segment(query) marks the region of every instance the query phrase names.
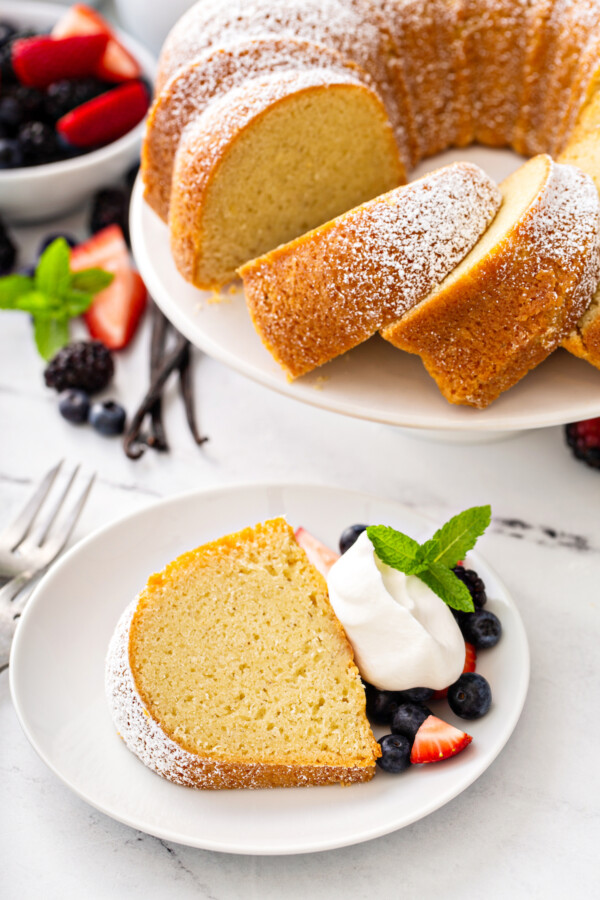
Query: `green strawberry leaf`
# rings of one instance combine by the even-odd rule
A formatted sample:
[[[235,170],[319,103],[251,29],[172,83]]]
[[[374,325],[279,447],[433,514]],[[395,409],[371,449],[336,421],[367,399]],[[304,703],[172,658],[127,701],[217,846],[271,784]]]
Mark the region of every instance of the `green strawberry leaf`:
[[[418,542],[406,535],[388,526],[378,525],[367,527],[367,534],[379,559],[386,564],[406,574],[415,574],[424,568],[420,553],[421,548]]]
[[[32,291],[34,288],[34,280],[26,276],[18,274],[14,274],[0,278],[0,309],[12,309],[16,308],[16,302],[22,295]]]
[[[70,258],[70,247],[64,238],[57,238],[44,251],[37,265],[35,273],[35,285],[37,290],[49,296],[62,297],[69,288],[71,280],[71,275],[69,266]]]
[[[114,274],[99,268],[91,268],[71,273],[71,289],[95,295],[110,285],[114,278]]]
[[[418,577],[451,608],[466,612],[474,612],[474,604],[470,592],[464,583],[448,568],[444,564],[436,562],[431,564],[425,571],[419,573]]]
[[[67,318],[45,317],[37,315],[34,318],[34,335],[37,348],[41,356],[46,360],[52,359],[55,353],[69,342],[69,327]]]
[[[470,551],[489,525],[491,520],[491,507],[487,505],[467,509],[452,518],[435,533],[431,539],[423,544],[423,558],[429,565],[438,563],[451,568]]]

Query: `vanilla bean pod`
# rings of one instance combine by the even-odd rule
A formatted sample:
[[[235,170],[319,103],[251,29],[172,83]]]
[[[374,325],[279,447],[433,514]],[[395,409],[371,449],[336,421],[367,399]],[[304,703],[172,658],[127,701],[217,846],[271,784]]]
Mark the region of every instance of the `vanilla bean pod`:
[[[172,372],[179,368],[188,348],[188,342],[182,335],[178,335],[176,345],[164,358],[161,365],[152,381],[150,387],[128,426],[124,438],[124,447],[126,455],[131,459],[139,459],[144,451],[142,444],[141,429],[145,416],[149,413],[155,402],[161,395],[164,386]]]
[[[164,356],[166,339],[169,323],[159,307],[154,302],[152,310],[152,329],[150,355],[150,370],[151,384],[159,370]],[[162,397],[158,396],[150,410],[151,422],[151,433],[145,440],[147,445],[159,451],[165,451],[169,450],[162,418]]]
[[[200,435],[197,426],[194,400],[193,381],[191,363],[192,352],[191,347],[188,342],[187,350],[179,366],[180,387],[185,409],[186,417],[190,431],[196,443],[200,446],[209,439]]]

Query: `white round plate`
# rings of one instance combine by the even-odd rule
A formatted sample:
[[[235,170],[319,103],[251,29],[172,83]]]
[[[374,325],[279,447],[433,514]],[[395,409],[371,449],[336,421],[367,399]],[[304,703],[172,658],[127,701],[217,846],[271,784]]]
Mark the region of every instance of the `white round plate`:
[[[303,485],[257,485],[225,488],[189,494],[164,501],[110,525],[77,545],[46,575],[29,602],[17,632],[10,667],[12,695],[24,731],[39,755],[64,783],[94,807],[127,825],[164,839],[206,849],[245,854],[291,854],[324,850],[356,843],[396,830],[438,809],[466,788],[490,765],[508,739],[520,715],[528,686],[529,660],[527,640],[519,614],[502,584],[476,553],[469,559],[486,581],[490,607],[502,618],[504,634],[496,649],[480,653],[478,669],[491,683],[494,699],[490,712],[481,720],[467,723],[474,742],[459,755],[442,763],[416,767],[397,777],[378,771],[371,782],[343,788],[335,786],[272,790],[202,791],[178,786],[157,776],[128,751],[113,727],[104,695],[104,661],[109,640],[121,612],[146,582],[148,576],[180,553],[206,541],[281,513],[296,527],[301,524],[334,547],[344,526],[359,521],[387,523],[423,539],[436,528],[420,515],[396,503],[341,489]],[[446,720],[461,725],[444,702],[435,705]]]
[[[600,374],[597,369],[560,349],[484,411],[451,405],[443,398],[418,357],[399,351],[377,336],[341,357],[291,383],[262,344],[249,318],[240,281],[222,291],[222,302],[215,302],[216,294],[196,289],[178,273],[170,253],[168,228],[144,201],[142,185],[139,178],[132,199],[130,226],[135,260],[151,294],[169,319],[197,347],[245,375],[296,400],[350,416],[398,426],[449,432],[488,433],[524,430],[566,423],[600,415]],[[475,147],[447,152],[419,167],[413,175],[420,177],[426,170],[460,159],[467,159],[480,165],[499,181],[522,161],[514,153]]]

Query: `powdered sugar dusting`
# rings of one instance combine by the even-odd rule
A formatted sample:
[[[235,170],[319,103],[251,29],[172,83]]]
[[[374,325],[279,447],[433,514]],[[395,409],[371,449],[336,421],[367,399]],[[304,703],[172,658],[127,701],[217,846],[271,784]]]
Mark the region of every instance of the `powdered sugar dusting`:
[[[349,75],[373,88],[373,82],[366,72],[342,57],[339,53],[322,45],[295,40],[271,37],[252,41],[239,41],[205,51],[187,66],[178,69],[157,97],[148,120],[143,159],[143,170],[147,199],[166,222],[168,213],[174,158],[184,128],[202,114],[210,102],[226,94],[229,90],[242,86],[247,81],[261,76],[274,75],[288,71],[326,70],[339,75]]]
[[[435,172],[414,183],[369,202],[296,241],[241,269],[251,316],[264,342],[293,377],[303,374],[372,336],[377,330],[401,316],[433,290],[469,251],[488,225],[500,205],[500,190],[477,166],[459,162]]]

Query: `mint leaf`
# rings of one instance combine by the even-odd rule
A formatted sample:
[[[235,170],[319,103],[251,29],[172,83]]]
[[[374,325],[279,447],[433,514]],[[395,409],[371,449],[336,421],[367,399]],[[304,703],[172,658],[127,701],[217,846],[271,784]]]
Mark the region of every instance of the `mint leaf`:
[[[62,305],[59,298],[46,295],[40,291],[33,290],[24,294],[17,299],[15,303],[15,308],[35,315],[40,314],[45,314],[50,316],[54,316],[61,311]]]
[[[55,353],[69,342],[69,334],[68,319],[63,318],[35,316],[34,321],[34,335],[37,348],[41,356],[46,360],[52,359]]]
[[[44,251],[38,263],[35,273],[35,286],[37,290],[50,296],[62,297],[70,286],[71,276],[69,265],[70,259],[70,247],[64,238],[57,238]]]
[[[16,302],[20,296],[33,290],[34,286],[33,279],[23,275],[15,274],[0,278],[0,309],[12,309],[16,308]]]
[[[94,295],[103,290],[110,285],[114,278],[114,274],[99,268],[91,268],[71,273],[71,278],[70,285],[72,289]]]
[[[442,563],[434,562],[424,571],[419,573],[418,577],[451,608],[465,612],[474,612],[474,604],[470,592],[464,583],[448,568]]]
[[[406,574],[415,574],[423,568],[420,552],[421,548],[419,543],[406,535],[388,526],[378,525],[367,527],[367,534],[373,545],[377,556],[384,563]]]
[[[429,565],[438,563],[451,568],[470,551],[489,525],[491,520],[491,507],[487,505],[467,509],[452,518],[435,533],[432,538],[423,545],[423,558]]]
[[[69,317],[75,317],[80,315],[87,311],[91,305],[94,299],[91,293],[75,290],[69,290],[65,295],[63,299],[64,310]]]

